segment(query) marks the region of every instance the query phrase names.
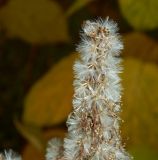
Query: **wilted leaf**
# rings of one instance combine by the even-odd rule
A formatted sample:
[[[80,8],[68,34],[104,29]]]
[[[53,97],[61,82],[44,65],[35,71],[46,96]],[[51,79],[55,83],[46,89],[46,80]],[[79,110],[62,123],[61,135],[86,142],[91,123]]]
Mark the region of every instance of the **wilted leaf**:
[[[66,13],[66,16],[69,17],[74,13],[80,9],[85,6],[90,2],[93,0],[75,0]]]
[[[34,43],[42,43],[53,42],[66,41],[69,39],[67,29],[67,24],[65,16],[60,7],[55,1],[45,0],[10,0],[0,11],[0,22],[5,30],[6,30],[8,36],[11,37],[18,37],[29,42]]]
[[[123,52],[124,52],[125,56],[133,56],[137,58],[139,58],[146,61],[158,61],[158,49],[157,42],[152,39],[146,35],[142,33],[136,32],[132,32],[134,33],[126,34],[124,37],[125,44],[125,48]]]
[[[76,55],[77,54],[73,54],[68,57],[62,60],[54,67],[43,77],[36,83],[30,91],[26,98],[25,102],[24,113],[23,118],[25,122],[29,122],[38,126],[45,126],[54,125],[63,122],[66,118],[67,120],[67,116],[71,110],[72,106],[72,93],[73,95],[72,85],[73,79],[72,68]]]
[[[122,118],[127,122],[123,124],[122,129],[123,135],[127,135],[123,137],[129,137],[129,138],[128,142],[132,145],[142,145],[146,144],[157,147],[158,149],[158,143],[157,145],[158,137],[158,130],[157,126],[158,120],[158,82],[158,67],[155,65],[151,63],[146,63],[142,61],[139,61],[135,59],[126,59],[124,62],[124,68],[125,68],[123,76],[123,85],[124,89],[123,104],[123,111]]]
[[[123,15],[129,23],[132,26],[136,29],[141,30],[148,30],[153,29],[158,27],[158,18],[157,14],[158,2],[157,0],[119,0],[119,3],[121,11]]]
[[[123,37],[124,39],[125,49],[123,51],[123,55],[128,56],[130,56],[141,59],[141,60],[150,62],[154,62],[158,63],[158,47],[157,42],[152,39],[146,35],[142,33],[134,32],[133,33],[127,34]]]

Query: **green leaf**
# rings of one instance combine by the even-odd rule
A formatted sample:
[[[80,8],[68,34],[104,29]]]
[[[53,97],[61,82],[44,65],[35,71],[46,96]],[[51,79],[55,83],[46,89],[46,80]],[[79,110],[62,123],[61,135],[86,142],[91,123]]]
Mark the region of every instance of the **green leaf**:
[[[8,37],[18,37],[28,42],[33,43],[39,44],[43,43],[64,42],[69,40],[69,39],[66,19],[62,10],[58,4],[54,1],[46,0],[10,0],[0,11],[0,22],[2,26],[6,32]]]
[[[158,18],[157,14],[158,2],[157,0],[119,0],[119,3],[121,11],[123,15],[131,26],[138,30],[149,30],[154,29],[158,27]]]

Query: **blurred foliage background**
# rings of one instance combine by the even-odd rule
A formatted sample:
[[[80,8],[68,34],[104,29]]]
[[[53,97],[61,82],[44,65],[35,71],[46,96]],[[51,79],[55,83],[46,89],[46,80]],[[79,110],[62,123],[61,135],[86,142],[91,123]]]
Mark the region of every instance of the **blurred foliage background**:
[[[89,19],[95,19],[98,17],[106,18],[108,16],[118,23],[125,47],[122,56],[124,60],[123,64],[125,69],[122,75],[122,83],[124,88],[123,99],[123,109],[121,116],[124,121],[121,128],[123,141],[126,145],[127,149],[133,156],[137,160],[158,160],[158,56],[158,17],[157,12],[158,4],[158,0],[66,0],[0,0],[0,95],[0,150],[11,148],[22,154],[24,160],[31,159],[38,160],[43,159],[47,141],[52,137],[59,137],[63,138],[66,132],[66,127],[65,122],[72,107],[71,100],[72,102],[73,89],[72,85],[73,81],[73,75],[72,66],[77,56],[75,52],[75,47],[79,40],[79,30],[84,20]]]

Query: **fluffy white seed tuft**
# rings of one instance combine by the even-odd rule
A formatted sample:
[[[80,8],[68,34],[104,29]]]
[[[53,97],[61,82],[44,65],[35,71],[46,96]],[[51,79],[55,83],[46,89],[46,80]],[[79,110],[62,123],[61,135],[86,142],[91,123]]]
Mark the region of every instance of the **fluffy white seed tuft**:
[[[56,138],[51,139],[48,143],[48,144],[46,156],[46,160],[56,160],[60,157],[62,153],[60,152],[62,152],[63,144],[61,140]]]
[[[11,150],[6,151],[5,149],[4,154],[0,154],[0,160],[21,160],[21,158],[18,154],[14,152],[10,149]]]

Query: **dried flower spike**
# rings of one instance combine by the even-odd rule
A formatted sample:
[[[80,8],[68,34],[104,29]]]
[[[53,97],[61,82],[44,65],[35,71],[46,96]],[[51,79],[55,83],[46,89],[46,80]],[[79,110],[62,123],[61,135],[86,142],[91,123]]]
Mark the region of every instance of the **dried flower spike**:
[[[72,113],[69,116],[67,121],[68,131],[68,136],[64,139],[63,152],[52,154],[52,156],[55,155],[54,160],[60,159],[67,160],[128,160],[132,158],[126,152],[121,143],[121,139],[120,135],[119,124],[120,119],[119,117],[121,96],[121,90],[120,79],[118,75],[121,71],[120,62],[119,54],[123,47],[119,34],[117,32],[117,24],[107,18],[108,19],[104,20],[100,19],[95,21],[88,21],[84,22],[83,26],[83,30],[81,34],[82,39],[80,44],[78,46],[77,50],[80,54],[81,59],[76,62],[74,66],[75,76],[74,86],[73,109]],[[48,157],[47,160],[51,160]]]

